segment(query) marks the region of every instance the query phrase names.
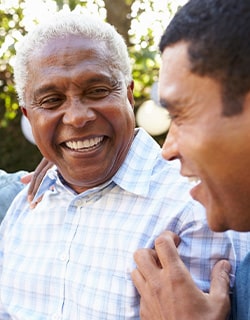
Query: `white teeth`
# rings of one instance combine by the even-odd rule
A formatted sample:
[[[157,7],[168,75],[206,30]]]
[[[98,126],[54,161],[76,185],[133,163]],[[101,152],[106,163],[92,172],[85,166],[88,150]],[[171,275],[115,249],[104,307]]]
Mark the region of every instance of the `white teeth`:
[[[69,141],[65,143],[68,148],[75,150],[85,149],[94,147],[95,146],[100,143],[103,139],[103,137],[94,137],[96,138],[92,138],[81,141],[82,140],[76,141]]]
[[[201,181],[199,177],[198,177],[192,176],[194,177],[188,177],[188,179],[190,182],[199,183]]]

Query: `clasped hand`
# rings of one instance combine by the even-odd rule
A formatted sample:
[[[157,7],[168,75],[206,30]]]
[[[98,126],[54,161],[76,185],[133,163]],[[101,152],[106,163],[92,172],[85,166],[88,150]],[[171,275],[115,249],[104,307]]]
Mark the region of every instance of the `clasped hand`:
[[[214,267],[211,276],[211,286],[209,294],[203,292],[197,288],[189,272],[179,256],[176,248],[180,242],[179,237],[170,231],[166,231],[155,240],[155,250],[149,249],[140,249],[134,253],[134,257],[137,267],[132,273],[132,279],[141,297],[140,308],[140,314],[141,320],[220,320],[227,319],[230,309],[229,286],[230,279],[229,275],[231,267],[228,261],[224,260],[219,261]]]

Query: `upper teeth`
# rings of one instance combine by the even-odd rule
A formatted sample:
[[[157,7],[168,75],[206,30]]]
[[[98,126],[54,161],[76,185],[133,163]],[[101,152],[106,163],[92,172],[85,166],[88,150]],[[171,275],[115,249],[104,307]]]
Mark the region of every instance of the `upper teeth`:
[[[66,146],[71,149],[78,150],[78,149],[89,148],[94,146],[101,142],[103,139],[103,137],[96,137],[94,138],[86,139],[82,141],[81,140],[77,141],[70,141],[66,142]]]
[[[192,176],[194,177],[188,177],[188,179],[190,182],[199,183],[200,182],[200,178],[198,177]]]

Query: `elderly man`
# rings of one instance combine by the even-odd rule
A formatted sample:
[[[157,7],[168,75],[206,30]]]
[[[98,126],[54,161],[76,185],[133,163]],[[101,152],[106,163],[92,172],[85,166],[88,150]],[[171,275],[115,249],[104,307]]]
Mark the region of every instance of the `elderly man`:
[[[135,129],[133,89],[128,51],[121,36],[108,24],[89,16],[59,13],[29,33],[18,47],[14,72],[20,107],[31,123],[34,139],[43,156],[56,165],[45,176],[35,196],[35,201],[42,196],[42,200],[32,210],[27,202],[27,189],[20,193],[11,206],[1,226],[1,252],[0,319],[110,319],[139,319],[139,296],[131,279],[131,271],[134,267],[133,254],[136,249],[142,247],[153,248],[155,238],[165,229],[177,232],[184,240],[180,247],[180,254],[198,287],[206,293],[210,284],[210,271],[219,258],[230,259],[233,274],[248,249],[248,235],[212,233],[205,222],[205,213],[202,207],[189,196],[190,183],[179,175],[179,164],[166,162],[162,159],[160,146],[143,129]]]

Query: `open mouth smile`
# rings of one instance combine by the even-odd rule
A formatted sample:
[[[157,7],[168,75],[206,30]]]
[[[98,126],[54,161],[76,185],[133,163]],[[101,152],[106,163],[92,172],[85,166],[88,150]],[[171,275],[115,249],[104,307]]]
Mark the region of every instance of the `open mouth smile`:
[[[73,150],[74,151],[88,151],[94,149],[100,145],[104,139],[104,136],[99,136],[101,137],[96,137],[83,140],[77,140],[69,141],[65,142],[65,146],[69,149]]]

